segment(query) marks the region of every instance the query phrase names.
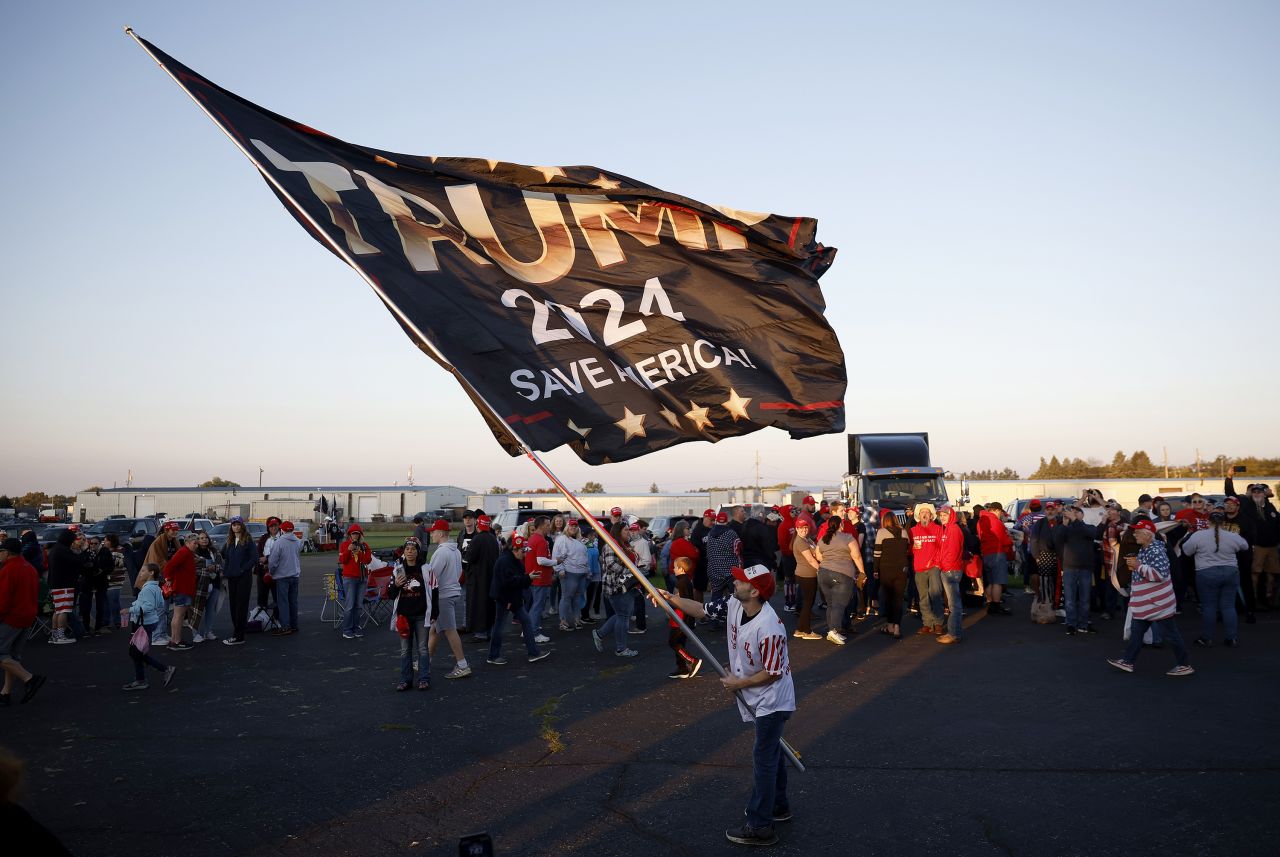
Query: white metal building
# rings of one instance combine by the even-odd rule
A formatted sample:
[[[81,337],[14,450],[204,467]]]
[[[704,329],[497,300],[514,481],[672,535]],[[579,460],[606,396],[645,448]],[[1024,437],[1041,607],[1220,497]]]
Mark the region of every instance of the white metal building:
[[[466,489],[455,486],[318,486],[299,487],[181,488],[167,487],[147,488],[127,487],[81,492],[77,495],[73,517],[81,521],[97,521],[112,515],[139,517],[156,514],[179,517],[193,513],[223,519],[237,514],[252,520],[262,520],[271,515],[298,520],[311,520],[318,513],[315,508],[322,498],[329,507],[337,505],[345,519],[369,522],[378,514],[388,521],[412,518],[415,514],[462,507],[470,496]]]

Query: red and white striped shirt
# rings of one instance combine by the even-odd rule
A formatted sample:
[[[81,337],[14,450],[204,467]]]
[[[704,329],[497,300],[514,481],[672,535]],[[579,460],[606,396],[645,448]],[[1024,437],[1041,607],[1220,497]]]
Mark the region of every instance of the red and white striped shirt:
[[[764,716],[775,712],[796,710],[795,694],[787,648],[787,635],[785,627],[769,603],[765,602],[757,615],[745,621],[742,605],[736,598],[729,598],[727,634],[730,674],[739,677],[749,677],[763,671],[781,678],[766,685],[742,689],[742,698],[755,709],[756,716]],[[739,700],[739,708],[744,721],[752,721],[751,713]]]

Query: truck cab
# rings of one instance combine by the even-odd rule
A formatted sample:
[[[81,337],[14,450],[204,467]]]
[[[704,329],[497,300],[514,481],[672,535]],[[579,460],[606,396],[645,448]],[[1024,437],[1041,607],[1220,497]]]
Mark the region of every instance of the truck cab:
[[[847,502],[863,507],[865,515],[875,521],[883,509],[892,509],[900,521],[905,521],[907,507],[920,503],[929,503],[937,507],[948,502],[943,468],[931,466],[928,433],[914,433],[849,434],[849,471],[842,479]]]

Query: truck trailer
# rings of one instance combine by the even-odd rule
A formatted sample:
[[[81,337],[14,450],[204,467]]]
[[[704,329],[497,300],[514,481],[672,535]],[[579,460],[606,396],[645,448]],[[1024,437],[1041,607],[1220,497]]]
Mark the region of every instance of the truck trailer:
[[[905,521],[907,507],[920,503],[929,503],[938,507],[948,502],[943,469],[931,465],[928,434],[924,432],[848,434],[849,470],[843,477],[843,490],[847,501],[864,509],[864,516],[875,522],[883,509],[892,509],[900,521]],[[967,502],[967,496],[961,498],[961,504]],[[967,490],[962,486],[962,493],[967,495]]]

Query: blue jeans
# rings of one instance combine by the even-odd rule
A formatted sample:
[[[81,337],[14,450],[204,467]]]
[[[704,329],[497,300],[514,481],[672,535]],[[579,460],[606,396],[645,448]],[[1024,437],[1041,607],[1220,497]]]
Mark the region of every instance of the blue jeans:
[[[961,598],[961,583],[963,571],[952,571],[940,572],[940,578],[950,612],[947,629],[947,633],[958,639],[962,637],[963,631],[962,625],[963,613]]]
[[[366,588],[364,577],[346,577],[339,575],[338,582],[343,587],[342,594],[343,613],[342,624],[342,630],[344,634],[360,634],[360,621],[363,598]]]
[[[112,587],[107,589],[108,619],[108,625],[113,628],[121,628],[121,623],[120,616],[121,608],[120,597],[121,591],[121,587]]]
[[[135,674],[135,679],[140,682],[145,681],[145,671],[144,667],[148,665],[162,672],[167,668],[165,664],[151,656],[150,649],[146,654],[142,654],[134,657],[133,661]],[[149,638],[153,637],[159,622],[147,624],[143,626]],[[131,647],[130,652],[134,651]]]
[[[1063,596],[1065,604],[1066,626],[1084,631],[1090,622],[1090,602],[1092,582],[1092,570],[1080,568],[1063,568]]]
[[[819,568],[817,574],[818,586],[827,605],[827,622],[828,632],[839,631],[843,626],[847,608],[854,591],[854,578],[825,568]]]
[[[424,615],[420,617],[409,617],[410,637],[400,637],[400,665],[401,681],[408,684],[413,682],[413,653],[415,639],[417,644],[418,662],[418,674],[420,680],[428,680],[430,673],[430,659],[428,647],[428,640],[427,625],[428,617]]]
[[[607,601],[613,612],[597,632],[602,639],[606,639],[611,631],[615,636],[615,651],[622,651],[628,647],[626,639],[629,619],[634,602],[633,596],[629,591],[607,596]]]
[[[530,587],[532,594],[532,599],[529,612],[533,627],[535,636],[541,633],[541,623],[544,610],[552,591],[552,586],[535,586]]]
[[[220,582],[210,588],[200,626],[196,631],[203,636],[208,636],[212,631],[212,622],[221,605],[223,598],[223,590]]]
[[[295,576],[284,578],[274,578],[280,627],[298,631],[298,596],[300,577]]]
[[[501,654],[503,630],[507,623],[508,615],[512,613],[511,606],[500,602],[495,602],[495,622],[490,634],[489,659],[497,659]],[[521,600],[516,602],[514,617],[521,627],[528,655],[533,656],[540,653],[534,640],[536,632],[530,617]]]
[[[1177,665],[1186,665],[1188,661],[1188,653],[1175,621],[1173,617],[1152,621],[1144,620],[1133,617],[1131,624],[1131,636],[1122,659],[1132,664],[1135,663],[1143,645],[1143,639],[1149,626],[1153,629],[1153,640],[1167,642],[1172,646]]]
[[[567,573],[561,579],[561,595],[559,607],[559,615],[561,623],[572,627],[580,609],[580,603],[586,584],[586,575],[579,573]]]
[[[1239,584],[1239,570],[1237,565],[1210,567],[1198,570],[1196,574],[1196,586],[1202,609],[1202,637],[1212,641],[1219,612],[1223,620],[1225,639],[1235,640],[1238,633],[1238,618],[1235,601],[1237,591]]]
[[[913,577],[919,600],[919,606],[921,618],[924,625],[930,627],[942,625],[941,608],[942,586],[940,569],[935,567],[921,572],[913,572]]]
[[[747,822],[753,828],[772,827],[774,810],[782,811],[789,808],[787,793],[787,763],[783,758],[781,743],[783,729],[792,712],[774,712],[754,719],[755,737],[753,749],[753,788],[746,808]]]

